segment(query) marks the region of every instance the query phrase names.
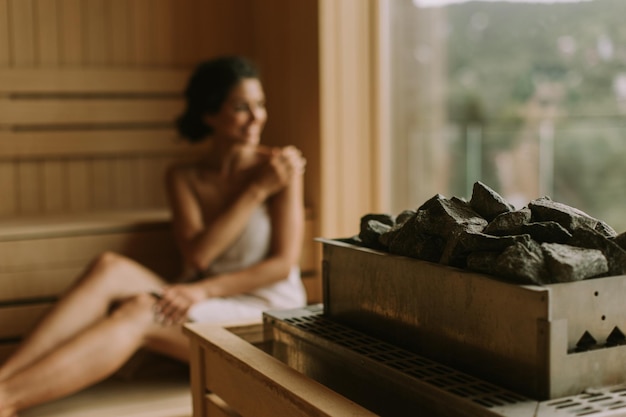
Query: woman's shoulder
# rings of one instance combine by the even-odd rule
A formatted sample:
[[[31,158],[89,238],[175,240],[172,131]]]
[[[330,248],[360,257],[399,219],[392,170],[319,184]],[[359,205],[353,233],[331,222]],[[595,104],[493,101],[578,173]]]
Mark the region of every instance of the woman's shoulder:
[[[201,163],[196,161],[184,161],[175,163],[169,166],[166,172],[166,177],[169,182],[183,182],[188,183],[207,182],[207,179],[210,183],[210,178],[214,176],[214,172]]]

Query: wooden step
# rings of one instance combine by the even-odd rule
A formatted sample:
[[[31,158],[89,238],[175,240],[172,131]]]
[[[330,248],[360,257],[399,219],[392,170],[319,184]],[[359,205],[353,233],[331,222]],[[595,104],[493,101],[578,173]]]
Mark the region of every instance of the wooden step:
[[[150,358],[142,364],[143,368],[130,377],[118,374],[94,386],[66,398],[38,406],[19,413],[20,417],[192,417],[192,406],[188,366],[164,358],[156,359]],[[146,365],[154,369],[145,369]]]

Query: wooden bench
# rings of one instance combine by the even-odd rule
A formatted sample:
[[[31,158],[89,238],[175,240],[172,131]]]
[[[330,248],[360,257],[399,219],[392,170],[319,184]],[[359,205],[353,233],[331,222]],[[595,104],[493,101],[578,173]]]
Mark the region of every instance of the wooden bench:
[[[50,307],[57,298],[98,254],[108,250],[124,254],[138,261],[164,277],[174,277],[180,272],[180,260],[171,232],[169,213],[165,210],[91,213],[78,216],[54,216],[16,219],[8,221],[0,221],[0,360],[12,351],[21,338]],[[306,223],[306,244],[302,254],[301,265],[303,280],[310,294],[315,294],[316,272],[312,220],[309,214]]]

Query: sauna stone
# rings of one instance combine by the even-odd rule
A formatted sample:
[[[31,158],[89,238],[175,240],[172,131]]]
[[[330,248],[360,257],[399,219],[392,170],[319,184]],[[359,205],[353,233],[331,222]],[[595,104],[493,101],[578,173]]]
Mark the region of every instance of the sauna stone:
[[[598,249],[587,249],[556,243],[543,243],[541,247],[543,251],[545,262],[549,272],[552,282],[568,282],[577,281],[605,274],[609,269],[606,257]]]
[[[572,234],[558,223],[554,221],[545,221],[543,222],[534,222],[522,225],[521,228],[521,233],[529,234],[535,241],[543,243],[566,243],[571,239]]]
[[[621,275],[626,274],[626,251],[612,240],[607,238],[601,233],[593,229],[587,228],[580,228],[575,231],[572,238],[569,243],[574,246],[592,249],[599,249],[604,255],[608,262],[608,275]]]
[[[485,219],[490,221],[500,214],[513,211],[514,207],[496,192],[481,182],[479,181],[474,183],[470,202],[471,208]]]
[[[566,229],[571,232],[583,227],[587,227],[595,230],[607,237],[615,237],[617,234],[609,225],[600,220],[593,218],[582,211],[562,203],[556,202],[547,197],[544,197],[531,201],[528,205],[532,213],[533,221],[554,221],[558,223]]]
[[[626,233],[619,235],[605,223],[577,209],[544,197],[531,201],[527,207],[516,210],[494,191],[482,183],[475,183],[470,201],[454,197],[448,199],[439,193],[426,201],[416,210],[405,210],[396,217],[386,214],[369,214],[361,218],[359,235],[353,238],[355,243],[395,254],[472,270],[493,275],[516,283],[542,285],[558,282],[567,282],[602,276],[626,274]]]
[[[520,234],[522,226],[530,222],[531,220],[531,212],[529,208],[526,207],[519,210],[503,213],[495,217],[487,226],[484,230],[484,233],[495,235],[511,235]]]

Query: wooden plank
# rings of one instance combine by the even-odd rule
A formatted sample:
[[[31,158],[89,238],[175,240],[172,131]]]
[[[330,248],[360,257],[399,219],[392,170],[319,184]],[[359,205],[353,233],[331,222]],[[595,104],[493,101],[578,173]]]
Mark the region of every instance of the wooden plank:
[[[180,1],[176,1],[176,6],[173,10],[173,32],[175,36],[174,47],[173,65],[184,66],[195,66],[198,62],[198,47],[200,35],[198,34],[199,29],[194,20],[198,18],[198,14],[194,8],[194,0],[190,0],[185,2],[186,7],[182,7]]]
[[[98,254],[109,250],[124,254],[136,260],[150,269],[156,271],[166,279],[174,278],[180,271],[180,261],[169,227],[167,230],[151,230],[117,233],[49,238],[29,240],[0,242],[0,258],[2,262],[0,269],[0,301],[7,301],[56,296],[66,289]]]
[[[8,66],[12,61],[11,57],[10,36],[10,28],[8,10],[8,0],[0,0],[0,66]]]
[[[49,160],[45,160],[41,163],[42,175],[42,211],[45,213],[57,213],[62,212],[67,205],[66,194],[67,194],[64,165],[61,161]]]
[[[72,160],[67,163],[66,171],[67,170],[68,207],[69,212],[77,212],[86,211],[91,208],[90,205],[90,179],[89,160]]]
[[[169,155],[150,158],[142,158],[140,178],[144,178],[142,190],[142,204],[147,207],[164,207],[166,202],[163,179],[167,168],[177,159]]]
[[[204,364],[203,377],[206,383],[205,387],[192,386],[194,396],[199,395],[204,399],[204,391],[208,390],[217,395],[242,416],[268,417],[281,416],[329,416],[375,416],[373,413],[281,362],[222,327],[197,324],[189,324],[184,329],[185,333],[197,341],[193,349],[202,349],[204,354]],[[256,400],[263,397],[272,398],[271,402],[263,403]],[[240,395],[244,391],[251,395]]]
[[[172,129],[159,129],[125,130],[121,129],[113,132],[108,130],[68,131],[0,131],[0,160],[10,158],[70,157],[108,155],[113,154],[119,155],[154,154],[177,154],[183,152],[197,152],[203,148],[208,148],[209,143],[194,145],[178,140],[176,132]]]
[[[58,0],[60,19],[59,27],[61,31],[60,34],[60,61],[65,66],[77,66],[82,64],[84,59],[83,42],[84,36],[83,29],[84,25],[82,11],[82,0]],[[0,81],[0,85],[4,84]]]
[[[171,0],[155,0],[152,5],[154,18],[153,32],[151,37],[154,41],[155,51],[154,62],[158,65],[170,65],[173,59],[173,41],[174,37],[173,28],[173,8],[175,7]],[[176,7],[180,7],[180,3],[177,3]]]
[[[78,99],[65,100],[57,99],[46,100],[26,99],[14,100],[0,97],[0,125],[58,125],[81,124],[161,123],[172,123],[178,115],[182,113],[184,104],[181,99],[174,98],[125,100],[119,99],[94,99],[90,100]]]
[[[45,66],[55,66],[59,64],[59,38],[58,15],[57,0],[36,0],[35,5],[37,28],[36,34],[37,36],[37,60],[40,65]]]
[[[132,69],[110,68],[104,69],[90,68],[71,68],[49,69],[20,68],[19,70],[7,68],[0,68],[0,93],[14,93],[35,94],[44,93],[83,94],[87,93],[100,94],[149,94],[154,93],[180,95],[185,87],[190,73],[189,69]]]
[[[191,402],[187,371],[183,366],[175,368],[166,361],[156,361],[152,364],[147,364],[139,371],[157,373],[151,377],[141,375],[125,378],[123,374],[114,376],[67,397],[20,412],[20,417],[191,417]],[[150,370],[146,371],[147,366],[151,366]],[[155,368],[159,371],[150,371]]]
[[[132,34],[134,47],[132,57],[134,64],[138,66],[147,66],[154,63],[154,38],[153,9],[150,2],[153,0],[135,0],[131,3],[132,7]]]
[[[80,266],[66,267],[49,267],[45,269],[40,269],[32,271],[4,272],[0,272],[0,301],[8,301],[12,302],[27,299],[48,298],[55,297],[65,291],[69,286],[83,270],[85,265]]]
[[[110,63],[110,56],[111,44],[108,36],[110,25],[110,10],[108,6],[108,0],[84,0],[84,17],[85,23],[83,27],[85,40],[85,63],[90,66],[101,66]]]
[[[17,165],[17,178],[18,182],[17,189],[18,210],[20,214],[39,213],[41,210],[41,202],[40,177],[41,173],[39,164],[31,161],[20,161]]]
[[[33,0],[20,0],[10,2],[9,15],[11,32],[11,36],[13,43],[13,48],[12,52],[14,65],[21,67],[35,65],[35,30]]]
[[[0,338],[15,338],[23,336],[30,331],[39,320],[53,305],[49,302],[42,303],[30,304],[19,306],[10,306],[0,307]]]
[[[92,202],[91,207],[95,210],[100,211],[113,209],[113,185],[111,181],[113,173],[112,165],[110,159],[93,159],[90,165],[91,171],[91,181],[90,185]]]
[[[155,210],[136,210],[83,213],[79,215],[65,214],[0,219],[0,241],[28,240],[61,237],[92,235],[108,233],[131,232],[145,230],[169,230],[170,212],[164,208]]]
[[[204,398],[205,404],[204,406],[206,410],[206,416],[211,417],[241,417],[241,415],[237,413],[230,407],[220,398],[216,394],[208,393]]]
[[[0,192],[3,197],[0,206],[0,216],[3,217],[13,215],[17,212],[17,191],[16,168],[15,164],[6,162],[0,161]]]
[[[114,191],[112,198],[113,202],[113,206],[117,209],[126,209],[134,207],[136,204],[136,191],[139,187],[135,179],[135,158],[117,158],[112,161],[112,180]]]
[[[133,47],[132,42],[130,19],[130,3],[126,0],[110,0],[111,16],[109,31],[111,38],[111,63],[115,65],[128,65],[132,62],[131,53]]]

